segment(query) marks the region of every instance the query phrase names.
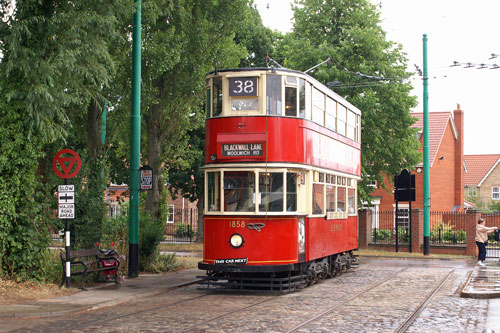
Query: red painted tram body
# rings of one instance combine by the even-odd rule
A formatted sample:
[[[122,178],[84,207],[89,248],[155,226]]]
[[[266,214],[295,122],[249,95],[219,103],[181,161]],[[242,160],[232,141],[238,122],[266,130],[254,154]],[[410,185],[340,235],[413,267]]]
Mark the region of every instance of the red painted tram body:
[[[204,256],[198,267],[207,271],[206,284],[218,285],[253,286],[258,281],[267,286],[294,289],[321,277],[331,276],[350,266],[355,261],[351,251],[358,247],[357,182],[360,178],[360,141],[361,111],[311,77],[301,72],[285,69],[252,68],[219,71],[207,75],[205,168]]]

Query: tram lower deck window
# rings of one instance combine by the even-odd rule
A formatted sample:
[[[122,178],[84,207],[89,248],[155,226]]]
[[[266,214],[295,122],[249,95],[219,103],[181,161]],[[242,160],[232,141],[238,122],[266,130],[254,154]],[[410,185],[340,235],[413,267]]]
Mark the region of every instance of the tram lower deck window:
[[[224,174],[224,211],[233,212],[251,212],[255,210],[255,177],[254,172],[248,171],[226,171]]]
[[[283,173],[268,173],[259,173],[259,191],[261,198],[260,197],[259,211],[275,212],[279,212],[283,211]]]
[[[312,213],[315,214],[323,214],[324,200],[324,185],[322,184],[313,184],[313,196],[312,201],[313,199],[312,205],[313,203],[313,209]]]

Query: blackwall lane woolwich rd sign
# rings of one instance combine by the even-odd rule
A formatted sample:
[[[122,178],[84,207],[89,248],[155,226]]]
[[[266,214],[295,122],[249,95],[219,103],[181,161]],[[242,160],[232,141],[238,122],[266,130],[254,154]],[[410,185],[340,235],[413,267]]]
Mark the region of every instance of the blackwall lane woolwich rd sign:
[[[263,143],[240,143],[238,144],[222,144],[222,156],[229,157],[234,157],[255,156],[263,156]]]

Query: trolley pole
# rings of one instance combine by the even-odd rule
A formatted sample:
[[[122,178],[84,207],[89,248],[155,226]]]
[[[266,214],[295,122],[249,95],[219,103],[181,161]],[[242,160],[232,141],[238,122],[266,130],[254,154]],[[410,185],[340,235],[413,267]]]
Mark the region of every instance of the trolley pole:
[[[423,123],[424,145],[423,149],[424,157],[423,155],[424,171],[424,242],[424,255],[430,255],[430,189],[429,146],[429,122],[428,99],[428,79],[427,56],[427,34],[423,34],[423,73],[424,77],[423,86],[423,100],[424,112]]]
[[[139,203],[140,201],[139,192],[140,146],[141,142],[140,138],[141,116],[140,114],[141,90],[141,0],[134,0],[135,5],[135,9],[133,21],[132,72],[132,95],[131,118],[131,133],[130,144],[131,148],[130,155],[130,172],[129,185],[130,191],[129,214],[129,260],[128,277],[133,278],[138,277],[139,266],[138,257],[139,227]]]

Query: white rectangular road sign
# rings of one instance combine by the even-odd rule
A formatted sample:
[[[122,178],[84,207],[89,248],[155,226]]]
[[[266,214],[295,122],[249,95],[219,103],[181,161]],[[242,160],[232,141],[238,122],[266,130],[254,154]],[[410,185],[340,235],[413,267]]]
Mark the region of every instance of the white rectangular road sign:
[[[74,203],[74,192],[59,192],[58,195],[58,203],[61,204],[70,204]]]
[[[60,220],[61,219],[74,219],[74,205],[73,203],[69,204],[61,204],[60,202],[59,206],[59,210],[58,211]]]
[[[58,188],[58,192],[74,192],[74,185],[59,185]]]

